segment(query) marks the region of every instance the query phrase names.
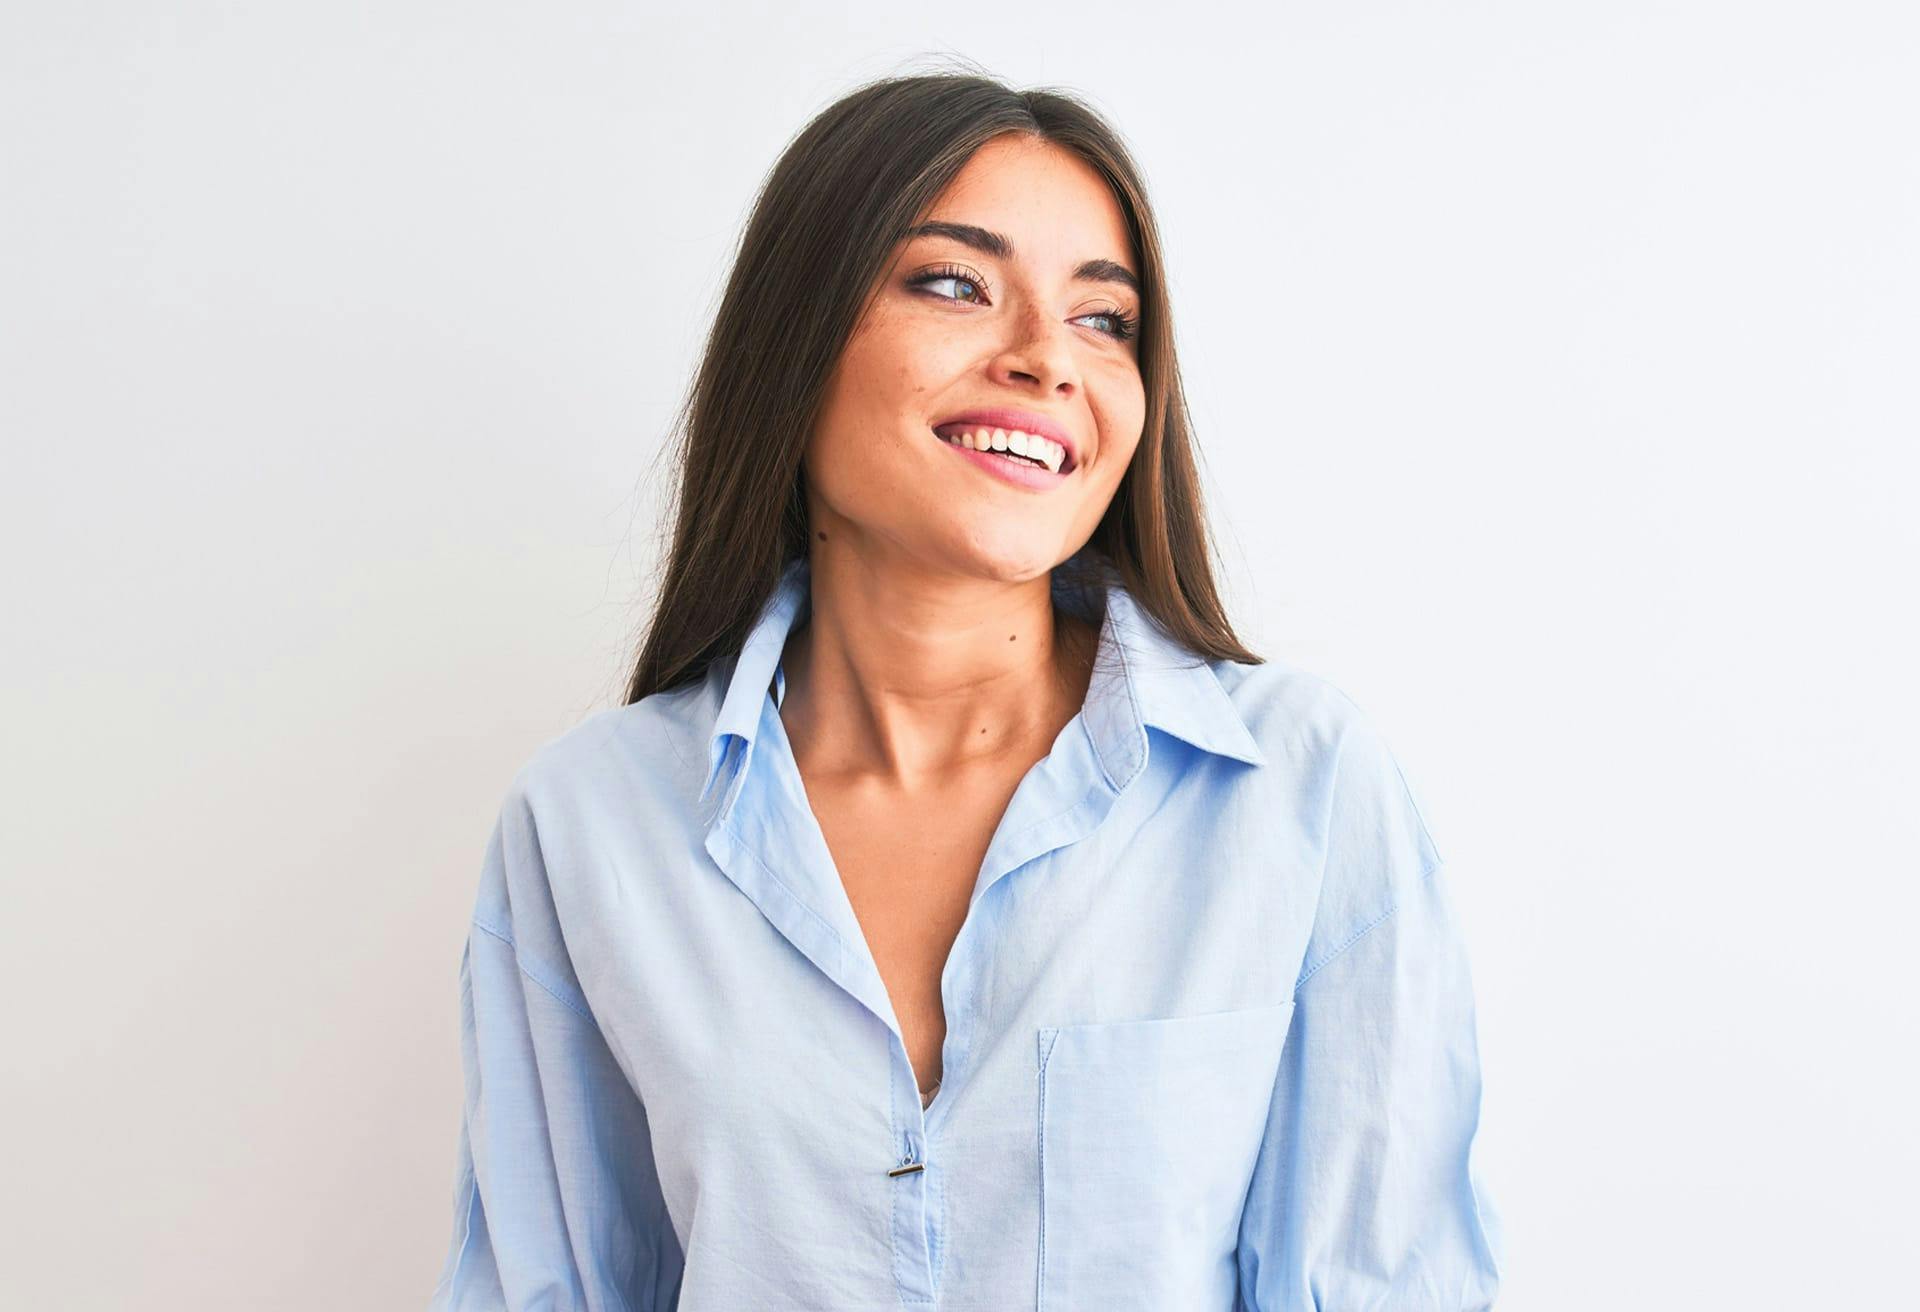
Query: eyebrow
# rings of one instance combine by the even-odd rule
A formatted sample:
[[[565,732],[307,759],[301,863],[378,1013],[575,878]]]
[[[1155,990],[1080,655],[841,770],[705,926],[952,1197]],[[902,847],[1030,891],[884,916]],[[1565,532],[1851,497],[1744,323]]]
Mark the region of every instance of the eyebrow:
[[[947,237],[997,259],[1007,260],[1016,257],[1013,245],[1005,235],[974,225],[947,221],[929,221],[908,228],[902,240],[923,236]],[[1110,259],[1096,258],[1083,261],[1073,271],[1074,280],[1116,284],[1130,289],[1137,295],[1142,294],[1139,280],[1130,269]]]

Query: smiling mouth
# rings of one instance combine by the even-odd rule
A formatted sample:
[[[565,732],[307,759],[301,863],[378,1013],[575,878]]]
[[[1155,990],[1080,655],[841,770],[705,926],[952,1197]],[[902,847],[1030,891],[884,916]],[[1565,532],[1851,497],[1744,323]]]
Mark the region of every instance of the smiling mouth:
[[[1007,430],[967,424],[952,424],[933,429],[934,437],[949,445],[997,457],[1063,477],[1073,471],[1075,464],[1071,451],[1060,444],[1016,430]]]

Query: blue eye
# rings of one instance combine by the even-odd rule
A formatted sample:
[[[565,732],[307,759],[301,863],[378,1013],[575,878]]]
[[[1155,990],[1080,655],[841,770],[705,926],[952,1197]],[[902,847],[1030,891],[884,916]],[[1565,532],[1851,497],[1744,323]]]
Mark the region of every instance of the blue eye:
[[[949,265],[914,275],[908,281],[907,286],[918,289],[942,282],[952,282],[959,286],[970,286],[983,295],[987,289],[984,280],[956,266]],[[1100,319],[1109,321],[1113,326],[1099,330],[1120,341],[1130,340],[1137,334],[1138,316],[1117,310],[1098,312],[1080,317],[1084,319]],[[938,292],[929,292],[943,300],[966,302],[964,298]]]
[[[1082,317],[1091,318],[1100,318],[1113,321],[1115,328],[1107,331],[1120,340],[1128,340],[1136,335],[1138,320],[1137,316],[1118,311],[1100,312]]]

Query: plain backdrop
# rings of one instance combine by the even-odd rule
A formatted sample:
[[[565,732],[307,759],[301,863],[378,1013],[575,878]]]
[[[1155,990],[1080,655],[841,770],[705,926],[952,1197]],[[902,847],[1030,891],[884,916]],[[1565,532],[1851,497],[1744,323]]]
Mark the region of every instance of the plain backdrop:
[[[489,826],[511,775],[537,746],[621,695],[658,550],[666,436],[753,192],[792,134],[855,83],[960,55],[1017,84],[1071,87],[1113,117],[1146,169],[1169,249],[1177,326],[1233,615],[1253,649],[1328,677],[1376,717],[1416,781],[1454,875],[1473,957],[1486,1090],[1483,1160],[1511,1248],[1502,1307],[1518,1312],[1897,1305],[1909,1299],[1920,1153],[1916,1067],[1916,438],[1920,436],[1920,24],[1904,4],[1722,2],[1020,6],[398,3],[14,3],[0,19],[0,525],[5,597],[0,1302],[55,1309],[319,1309],[424,1307],[450,1240],[460,1088],[456,970]]]

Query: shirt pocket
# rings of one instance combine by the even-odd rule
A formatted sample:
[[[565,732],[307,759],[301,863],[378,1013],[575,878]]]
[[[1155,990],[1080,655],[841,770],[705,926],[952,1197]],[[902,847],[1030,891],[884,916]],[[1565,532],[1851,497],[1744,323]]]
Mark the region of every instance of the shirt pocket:
[[[1236,1243],[1242,1208],[1265,1129],[1278,1065],[1293,1009],[1291,1002],[1190,1016],[1065,1025],[1039,1029],[1040,1215],[1038,1306],[1041,1312],[1077,1312],[1081,1309],[1229,1309],[1237,1291]]]

